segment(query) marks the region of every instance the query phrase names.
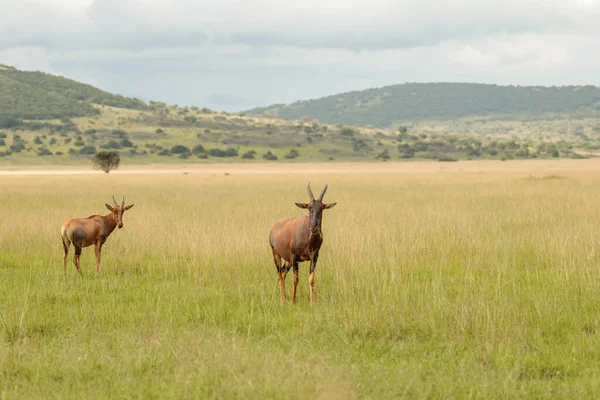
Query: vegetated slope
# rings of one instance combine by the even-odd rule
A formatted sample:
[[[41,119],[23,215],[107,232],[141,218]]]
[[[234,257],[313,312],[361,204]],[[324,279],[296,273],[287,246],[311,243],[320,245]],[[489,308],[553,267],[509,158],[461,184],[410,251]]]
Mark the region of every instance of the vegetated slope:
[[[16,68],[0,65],[0,118],[33,119],[46,119],[93,115],[99,112],[90,104],[100,104],[123,108],[144,109],[148,107],[141,100],[124,97],[106,92],[89,85],[80,83],[69,79],[40,72],[29,72],[17,70]]]
[[[398,121],[407,120],[420,120],[443,119],[477,115],[559,113],[585,109],[591,112],[600,111],[600,88],[593,86],[544,87],[504,86],[468,83],[407,83],[387,87],[350,92],[306,101],[300,101],[287,105],[281,104],[249,110],[249,114],[262,114],[281,118],[296,119],[304,116],[319,119],[322,123],[372,125],[378,127],[387,127]]]

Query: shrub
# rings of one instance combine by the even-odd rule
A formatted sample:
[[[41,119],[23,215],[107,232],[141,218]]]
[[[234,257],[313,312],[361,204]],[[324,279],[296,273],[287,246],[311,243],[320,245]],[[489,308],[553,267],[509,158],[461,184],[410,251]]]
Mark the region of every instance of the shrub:
[[[97,130],[95,129],[86,129],[84,132],[85,135],[92,135],[96,134]]]
[[[4,139],[0,139],[0,146],[5,146],[6,144]]]
[[[176,145],[172,147],[170,151],[173,154],[180,154],[191,153],[191,151],[187,146],[181,145]]]
[[[348,136],[350,137],[354,136],[354,132],[355,133],[353,129],[346,127],[341,129],[340,134],[344,136]]]
[[[225,156],[228,157],[237,157],[238,155],[238,153],[237,149],[232,148],[228,148],[225,152]]]
[[[39,147],[36,152],[38,156],[44,156],[50,155],[54,154],[45,147]]]
[[[38,136],[37,135],[34,139],[34,144],[38,144],[39,145],[43,144],[43,143],[40,137]]]
[[[213,148],[208,151],[209,154],[214,157],[225,157],[226,152],[218,148]]]
[[[159,156],[171,156],[171,152],[167,149],[163,149],[161,150],[156,154]]]
[[[0,132],[0,138],[3,139],[7,138],[7,134],[4,132]]]
[[[162,135],[166,134],[165,133],[163,129],[159,128],[157,130],[156,128],[155,134]]]
[[[103,148],[112,149],[120,149],[121,147],[119,143],[113,140],[109,140],[109,142],[105,143],[107,144],[103,146]]]
[[[240,157],[243,159],[254,159],[257,151],[251,150],[245,153]]]
[[[390,159],[390,157],[388,149],[384,149],[383,151],[378,154],[376,158],[385,161],[389,159]]]
[[[64,139],[64,143],[67,144],[69,144],[72,140],[72,138],[68,137]]]
[[[18,143],[13,143],[10,147],[11,152],[15,153],[19,153],[23,150],[25,149],[25,145],[21,142],[16,142]]]
[[[194,155],[203,154],[201,153],[206,153],[206,151],[203,145],[202,144],[198,144],[193,147],[192,152]]]
[[[53,138],[50,139],[49,144],[50,145],[55,145],[57,143],[57,139],[53,137]]]
[[[273,161],[278,159],[278,157],[269,150],[267,153],[263,154],[262,158],[269,161]]]
[[[134,144],[127,138],[122,138],[120,141],[121,148],[122,147],[130,148],[128,147],[134,147]]]
[[[85,142],[81,139],[77,139],[74,143],[74,145],[80,147],[85,145]]]
[[[291,149],[284,157],[286,159],[294,159],[299,156],[299,152],[295,149]]]
[[[80,148],[79,153],[83,155],[92,155],[96,153],[96,149],[95,147],[90,145],[87,145]]]
[[[111,172],[110,170],[118,168],[120,164],[120,157],[117,151],[102,151],[97,153],[96,153],[92,159],[92,162],[95,169],[100,169],[107,173]],[[71,152],[72,148],[68,151]]]

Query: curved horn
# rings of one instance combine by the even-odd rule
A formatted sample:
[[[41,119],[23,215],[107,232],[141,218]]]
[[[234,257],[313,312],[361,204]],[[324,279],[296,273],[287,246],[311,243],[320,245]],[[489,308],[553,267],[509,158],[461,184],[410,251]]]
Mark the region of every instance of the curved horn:
[[[310,181],[307,185],[307,190],[310,200],[313,201],[315,200],[314,196],[310,187]]]
[[[122,204],[121,204],[123,208],[125,203],[124,193],[122,199]]]
[[[326,191],[327,191],[328,185],[326,184],[323,189],[319,197],[319,201],[322,201]]]
[[[115,199],[114,194],[112,197],[114,205],[117,206],[118,204]]]

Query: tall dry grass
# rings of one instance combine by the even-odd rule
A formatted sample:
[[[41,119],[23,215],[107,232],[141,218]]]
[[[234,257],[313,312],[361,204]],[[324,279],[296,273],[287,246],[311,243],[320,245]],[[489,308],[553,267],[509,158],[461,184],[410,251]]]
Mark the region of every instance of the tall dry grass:
[[[600,175],[569,170],[558,175],[511,173],[473,173],[405,174],[343,173],[275,175],[207,174],[171,175],[3,176],[0,182],[0,397],[130,397],[297,398],[309,396],[326,398],[471,397],[596,397],[600,373],[598,235]],[[324,213],[325,240],[317,269],[315,307],[308,305],[308,265],[302,264],[297,304],[279,304],[276,274],[268,244],[268,229],[277,219],[299,213],[293,202],[306,200],[305,184],[309,179],[316,189],[329,182],[326,201],[339,202],[337,207]],[[123,192],[135,207],[124,215],[125,230],[115,231],[104,246],[101,275],[95,278],[93,249],[82,251],[83,280],[69,261],[67,281],[62,278],[62,254],[59,230],[65,219],[106,212],[103,204]]]

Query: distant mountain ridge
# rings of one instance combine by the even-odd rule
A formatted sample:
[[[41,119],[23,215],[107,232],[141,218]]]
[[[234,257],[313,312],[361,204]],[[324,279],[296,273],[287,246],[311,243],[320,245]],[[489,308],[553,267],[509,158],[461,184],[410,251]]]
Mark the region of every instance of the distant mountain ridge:
[[[0,64],[0,118],[35,119],[47,119],[93,115],[99,113],[91,104],[105,105],[124,108],[139,109],[144,109],[148,107],[143,101],[106,92],[87,84],[83,84],[70,79],[40,72],[21,71],[13,67]]]
[[[540,86],[503,86],[488,84],[466,83],[406,83],[391,86],[344,93],[306,101],[298,101],[288,105],[280,104],[248,110],[247,114],[260,114],[278,118],[297,119],[305,116],[317,119],[324,123],[352,125],[370,125],[383,128],[402,121],[458,118],[477,115],[486,116],[502,114],[534,114],[572,112],[585,109],[595,113],[600,110],[600,88],[591,85],[583,86],[544,87]]]

